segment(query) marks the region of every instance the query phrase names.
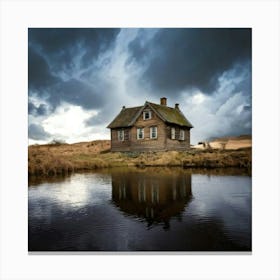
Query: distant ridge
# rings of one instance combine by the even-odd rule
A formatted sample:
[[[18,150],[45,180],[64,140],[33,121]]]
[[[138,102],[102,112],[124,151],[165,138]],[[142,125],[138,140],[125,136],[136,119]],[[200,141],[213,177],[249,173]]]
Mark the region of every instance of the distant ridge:
[[[214,137],[210,140],[214,142],[217,141],[222,141],[237,140],[250,140],[252,139],[252,135],[240,135],[238,136],[234,136],[218,137]]]

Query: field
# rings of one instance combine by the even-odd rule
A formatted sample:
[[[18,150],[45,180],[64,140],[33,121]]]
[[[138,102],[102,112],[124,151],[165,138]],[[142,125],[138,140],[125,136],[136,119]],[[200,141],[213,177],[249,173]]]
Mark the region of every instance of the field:
[[[60,144],[60,143],[44,145],[33,145],[28,147],[28,174],[38,176],[51,176],[68,174],[72,172],[81,171],[92,170],[100,168],[106,168],[126,166],[134,166],[138,167],[153,166],[180,166],[186,168],[210,168],[233,167],[243,168],[247,170],[251,170],[251,160],[252,154],[250,146],[241,147],[233,149],[230,149],[222,145],[216,149],[208,145],[203,148],[193,148],[188,151],[180,152],[176,151],[156,152],[128,152],[124,153],[116,152],[110,152],[110,140],[97,140],[97,141],[77,143],[73,144]]]
[[[252,140],[251,135],[240,135],[242,136],[232,137],[215,138],[210,141],[206,142],[202,142],[199,144],[194,146],[194,148],[199,149],[203,149],[207,148],[218,149],[233,150],[245,148],[251,148],[252,146]]]

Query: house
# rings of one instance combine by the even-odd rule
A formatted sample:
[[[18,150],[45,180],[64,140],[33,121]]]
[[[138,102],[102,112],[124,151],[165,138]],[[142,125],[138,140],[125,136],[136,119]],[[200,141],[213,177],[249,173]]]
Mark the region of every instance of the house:
[[[111,151],[148,151],[171,150],[185,150],[190,148],[190,129],[193,127],[180,110],[178,104],[173,108],[167,106],[167,99],[163,96],[158,104],[147,102],[142,106],[127,108],[124,106],[121,111],[107,127],[111,129]]]

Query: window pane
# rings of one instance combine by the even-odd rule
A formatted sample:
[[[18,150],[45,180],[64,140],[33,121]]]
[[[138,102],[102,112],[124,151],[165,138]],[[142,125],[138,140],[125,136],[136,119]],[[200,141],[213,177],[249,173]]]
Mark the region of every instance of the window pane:
[[[118,139],[119,141],[123,141],[124,139],[124,130],[118,130]]]
[[[184,138],[185,134],[185,131],[184,130],[180,130],[180,140],[184,140],[185,136]]]
[[[150,130],[150,138],[157,138],[157,127],[151,127]]]
[[[144,137],[144,132],[143,128],[138,128],[137,131],[137,139],[143,139]]]
[[[151,111],[144,111],[143,114],[143,119],[146,120],[151,118]]]
[[[175,129],[173,126],[171,129],[171,139],[175,139]]]

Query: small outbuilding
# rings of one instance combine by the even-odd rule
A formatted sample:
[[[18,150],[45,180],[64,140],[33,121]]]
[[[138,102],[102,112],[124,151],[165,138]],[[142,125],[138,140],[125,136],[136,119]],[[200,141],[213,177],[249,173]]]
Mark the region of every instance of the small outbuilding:
[[[107,127],[111,129],[111,151],[150,151],[173,150],[186,150],[190,148],[190,130],[193,126],[184,115],[179,108],[179,104],[175,104],[174,108],[167,106],[167,99],[163,96],[160,100],[160,104],[157,104],[146,101],[144,105],[142,106],[127,108],[124,105],[120,113],[115,118]]]

